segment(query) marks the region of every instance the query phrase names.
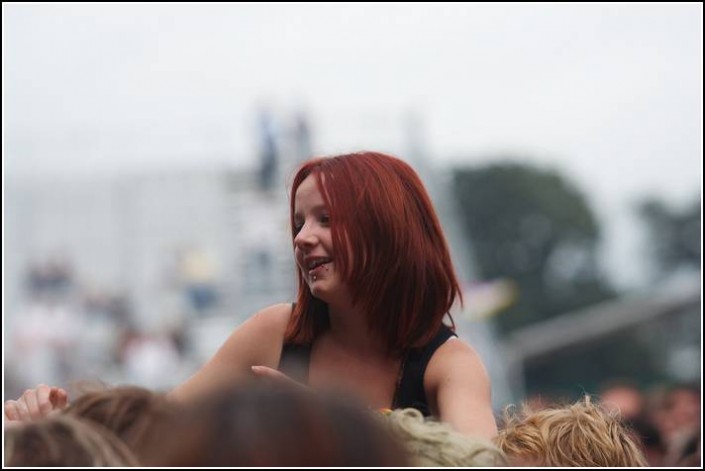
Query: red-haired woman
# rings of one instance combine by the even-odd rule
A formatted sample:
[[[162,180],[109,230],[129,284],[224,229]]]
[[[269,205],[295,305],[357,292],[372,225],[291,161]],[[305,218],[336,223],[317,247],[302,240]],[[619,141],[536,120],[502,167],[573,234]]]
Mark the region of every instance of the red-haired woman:
[[[442,322],[460,293],[444,236],[429,197],[415,171],[402,160],[380,153],[364,152],[310,160],[302,165],[295,176],[291,192],[291,224],[299,284],[296,304],[277,304],[261,310],[235,330],[213,358],[191,378],[169,394],[178,401],[189,401],[214,389],[256,375],[287,379],[285,374],[315,389],[335,389],[356,395],[372,408],[416,408],[454,426],[458,431],[478,437],[492,438],[497,432],[491,405],[489,378],[478,354]]]

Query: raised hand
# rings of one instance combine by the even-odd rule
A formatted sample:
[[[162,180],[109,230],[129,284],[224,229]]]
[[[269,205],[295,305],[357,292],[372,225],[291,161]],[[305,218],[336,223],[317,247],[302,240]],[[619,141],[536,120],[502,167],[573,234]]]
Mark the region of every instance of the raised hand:
[[[61,410],[67,407],[68,403],[68,394],[63,388],[49,386],[44,384],[40,384],[35,388],[26,390],[19,399],[6,401],[4,407],[5,420],[10,422],[15,421],[27,421],[38,420],[53,412]]]

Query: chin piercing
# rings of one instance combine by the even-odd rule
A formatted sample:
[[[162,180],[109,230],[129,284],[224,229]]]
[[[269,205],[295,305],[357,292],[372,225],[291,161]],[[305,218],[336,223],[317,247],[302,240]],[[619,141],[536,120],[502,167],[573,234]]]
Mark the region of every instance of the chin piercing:
[[[316,281],[317,279],[317,275],[313,275],[312,278],[313,281]]]

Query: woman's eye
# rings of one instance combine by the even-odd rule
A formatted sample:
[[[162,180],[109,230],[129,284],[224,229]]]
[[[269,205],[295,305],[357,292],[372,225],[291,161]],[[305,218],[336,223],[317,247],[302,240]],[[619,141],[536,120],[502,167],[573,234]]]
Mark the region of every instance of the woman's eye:
[[[328,224],[330,221],[330,219],[328,215],[322,215],[320,218],[320,222],[326,224]]]
[[[294,234],[298,234],[302,228],[303,226],[303,224],[298,223],[294,225],[293,230]]]

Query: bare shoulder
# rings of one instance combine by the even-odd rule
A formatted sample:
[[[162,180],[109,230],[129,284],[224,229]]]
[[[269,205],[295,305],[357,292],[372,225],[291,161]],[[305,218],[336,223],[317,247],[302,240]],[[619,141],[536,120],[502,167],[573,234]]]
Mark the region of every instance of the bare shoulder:
[[[264,334],[276,335],[281,333],[282,337],[289,321],[293,309],[291,303],[281,303],[266,307],[257,312],[244,322],[240,328],[244,328],[256,332],[260,331]]]
[[[473,347],[456,337],[446,342],[436,350],[428,365],[424,379],[424,384],[431,409],[440,419],[451,424],[457,431],[470,435],[483,438],[490,438],[497,434],[496,424],[492,409],[490,379],[481,357]]]
[[[248,367],[254,364],[261,364],[267,366],[277,366],[272,363],[278,359],[285,332],[292,312],[292,305],[283,303],[269,306],[259,311],[234,330],[214,359],[217,359],[221,352],[232,360],[241,360],[248,363]]]
[[[464,377],[471,377],[475,380],[489,382],[487,372],[480,356],[474,348],[467,343],[457,337],[453,337],[438,348],[432,357],[427,368],[426,377],[426,382],[437,383],[442,381],[448,377],[460,374]]]

